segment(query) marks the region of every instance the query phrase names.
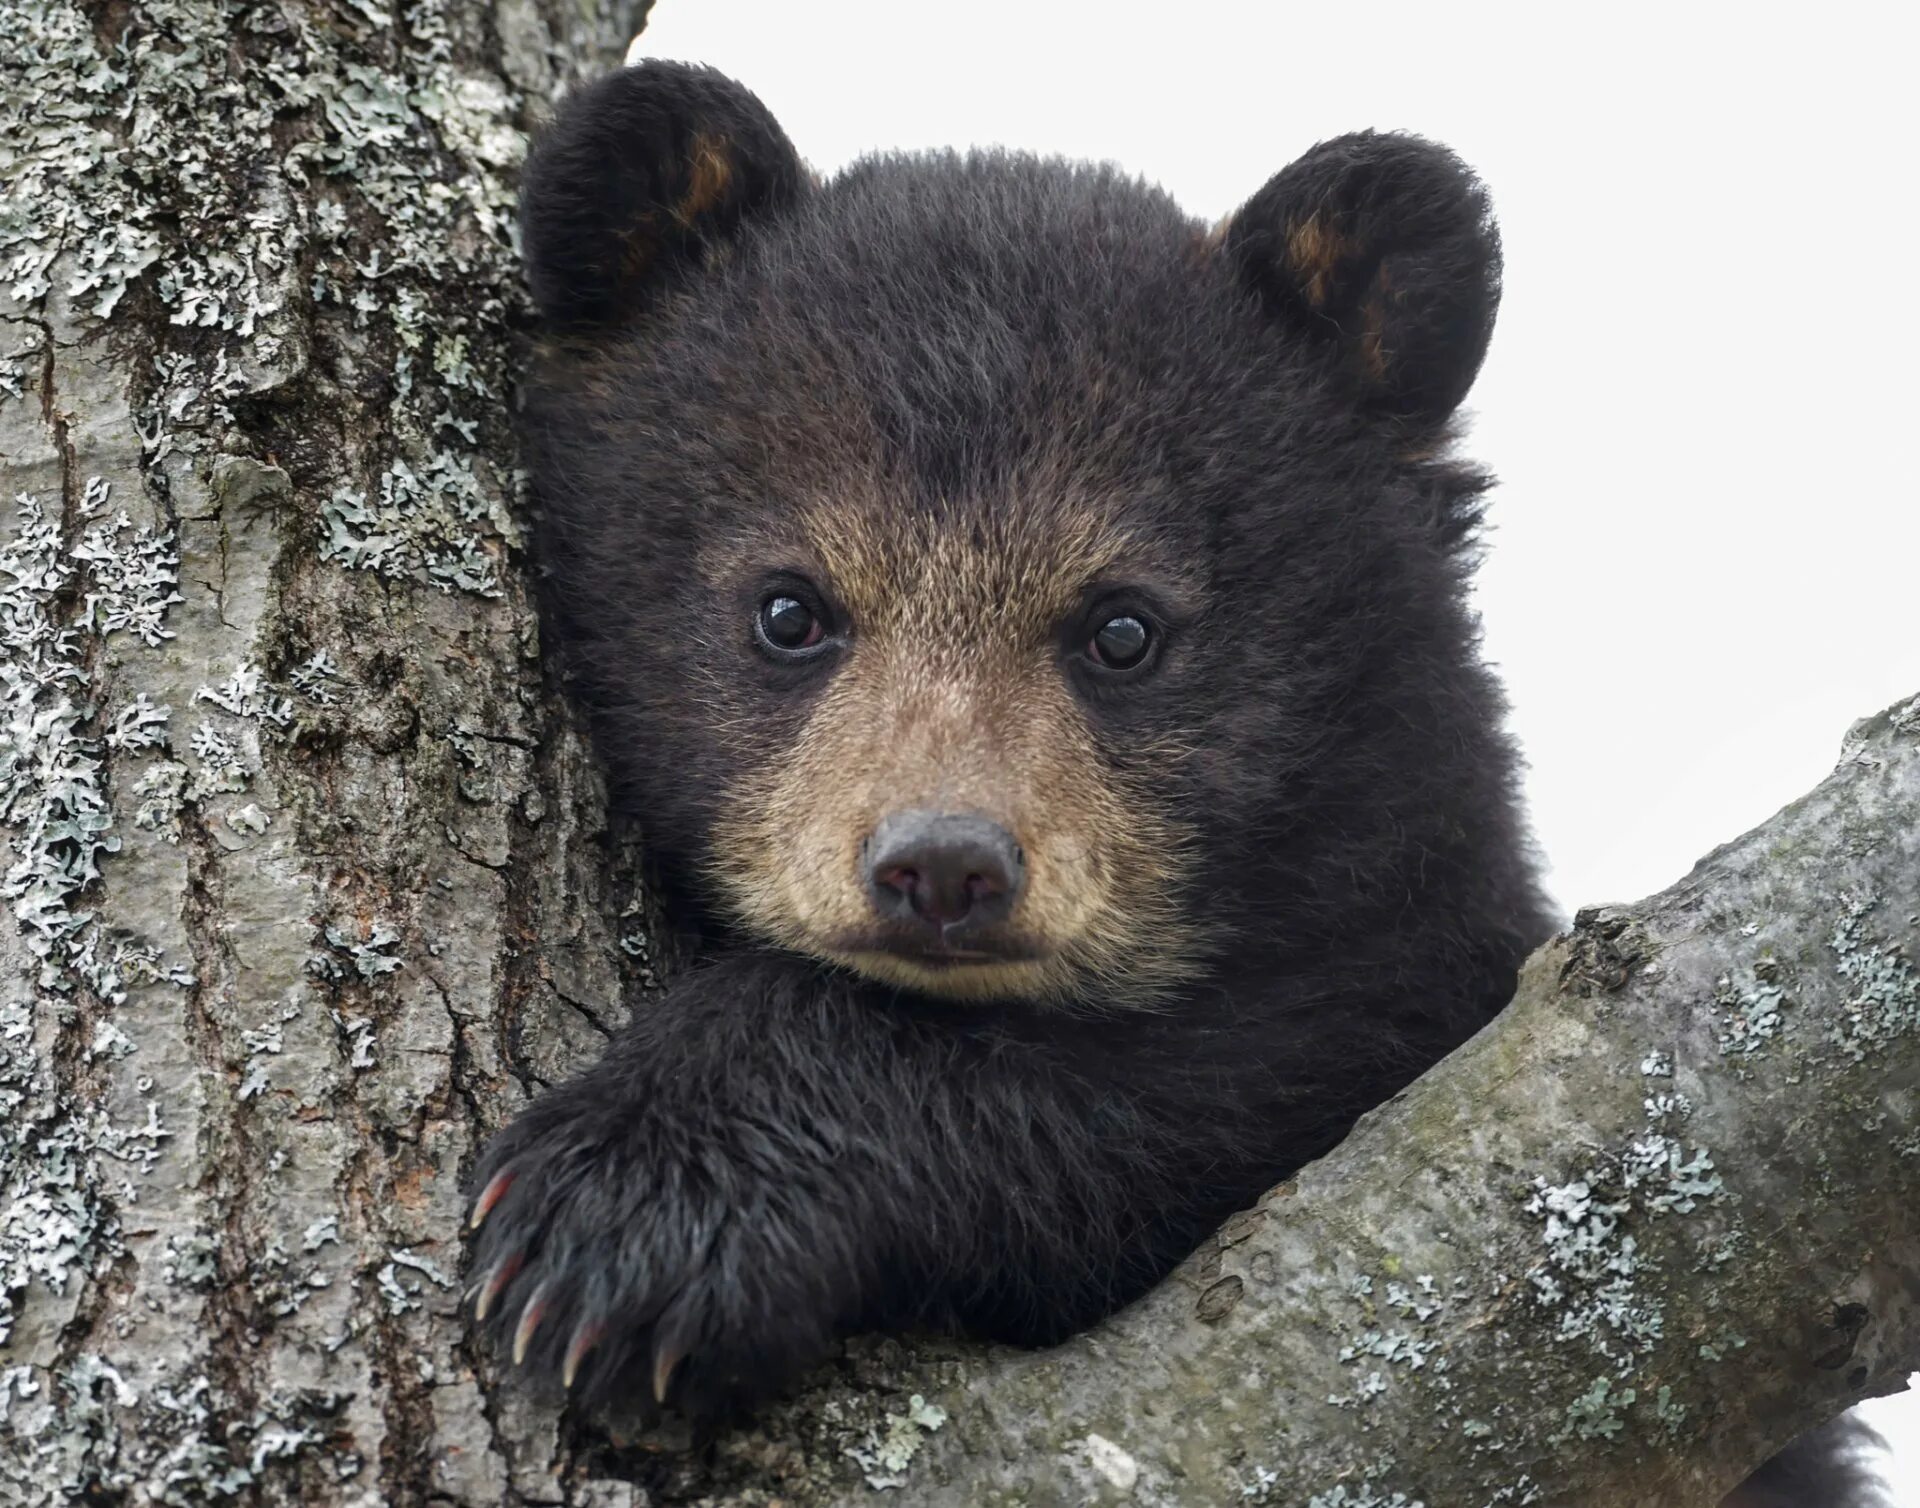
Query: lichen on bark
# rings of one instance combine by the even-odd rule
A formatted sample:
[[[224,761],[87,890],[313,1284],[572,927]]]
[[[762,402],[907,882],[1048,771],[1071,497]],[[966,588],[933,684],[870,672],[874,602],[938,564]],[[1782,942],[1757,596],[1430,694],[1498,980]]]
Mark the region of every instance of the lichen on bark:
[[[511,1431],[478,1390],[457,1314],[457,1178],[478,1136],[598,1039],[623,986],[596,777],[541,678],[531,611],[513,568],[518,484],[508,405],[521,300],[511,206],[525,126],[574,69],[615,58],[638,7],[537,0],[222,4],[207,0],[80,4],[35,0],[0,11],[0,581],[0,678],[6,700],[0,800],[9,846],[0,1060],[0,1494],[10,1503],[499,1500],[512,1489],[552,1498],[553,1435]]]

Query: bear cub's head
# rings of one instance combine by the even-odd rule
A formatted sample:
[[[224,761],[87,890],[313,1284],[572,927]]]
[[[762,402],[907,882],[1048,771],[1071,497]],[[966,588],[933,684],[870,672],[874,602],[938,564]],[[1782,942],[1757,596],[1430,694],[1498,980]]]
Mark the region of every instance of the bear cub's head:
[[[725,926],[927,995],[1126,1006],[1158,1004],[1226,968],[1285,968],[1288,948],[1325,947],[1342,928],[1390,927],[1412,902],[1455,885],[1510,835],[1510,766],[1463,594],[1483,478],[1449,459],[1449,420],[1482,362],[1499,298],[1499,246],[1484,190],[1451,153],[1413,137],[1360,133],[1316,146],[1213,229],[1117,170],[998,152],[875,157],[819,182],[754,95],[708,69],[652,62],[606,77],[570,98],[528,163],[522,231],[546,340],[526,395],[548,601],[622,798],[637,810],[650,846]]]

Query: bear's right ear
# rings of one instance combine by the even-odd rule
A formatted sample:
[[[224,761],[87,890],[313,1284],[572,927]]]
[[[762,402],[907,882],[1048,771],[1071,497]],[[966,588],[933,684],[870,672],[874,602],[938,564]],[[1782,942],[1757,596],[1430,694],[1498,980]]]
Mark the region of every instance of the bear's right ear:
[[[539,311],[550,327],[577,335],[622,326],[678,276],[702,264],[710,250],[734,235],[749,218],[780,210],[798,201],[809,184],[806,171],[784,132],[754,94],[710,68],[651,60],[620,70],[572,93],[536,142],[523,173],[521,227],[529,280]]]
[[[1412,135],[1363,132],[1323,142],[1270,180],[1227,222],[1224,248],[1272,312],[1335,362],[1365,405],[1415,425],[1442,424],[1465,396],[1487,350],[1500,298],[1501,246],[1486,190],[1459,158],[1443,147]]]

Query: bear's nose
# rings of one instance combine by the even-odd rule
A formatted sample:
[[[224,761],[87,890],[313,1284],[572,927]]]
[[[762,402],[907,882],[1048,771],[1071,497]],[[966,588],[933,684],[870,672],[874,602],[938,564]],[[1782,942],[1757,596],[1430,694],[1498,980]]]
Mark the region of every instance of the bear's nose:
[[[887,920],[926,923],[944,936],[1002,921],[1011,911],[1023,882],[1023,854],[1010,833],[992,820],[977,815],[911,810],[884,817],[865,846],[866,883],[875,908]]]

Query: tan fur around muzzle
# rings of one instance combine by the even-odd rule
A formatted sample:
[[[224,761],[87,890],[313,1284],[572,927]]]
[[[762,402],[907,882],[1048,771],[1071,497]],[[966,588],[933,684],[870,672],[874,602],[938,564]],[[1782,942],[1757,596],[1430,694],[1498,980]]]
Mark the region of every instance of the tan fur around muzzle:
[[[852,619],[848,648],[795,743],[730,793],[715,844],[715,881],[741,923],[774,942],[829,959],[893,984],[960,998],[1090,999],[1116,1005],[1143,1005],[1190,972],[1202,939],[1181,908],[1187,868],[1185,835],[1148,790],[1136,788],[1105,761],[1060,662],[1057,625],[1103,560],[1091,558],[1093,527],[1045,532],[1033,546],[983,536],[977,526],[962,538],[916,522],[915,538],[898,537],[899,524],[834,509],[808,519],[813,554],[834,563],[833,587]],[[1027,881],[1000,939],[1032,959],[959,965],[923,964],[860,944],[876,923],[863,872],[862,844],[885,815],[914,808],[981,815],[1005,826],[1025,853]]]

